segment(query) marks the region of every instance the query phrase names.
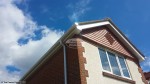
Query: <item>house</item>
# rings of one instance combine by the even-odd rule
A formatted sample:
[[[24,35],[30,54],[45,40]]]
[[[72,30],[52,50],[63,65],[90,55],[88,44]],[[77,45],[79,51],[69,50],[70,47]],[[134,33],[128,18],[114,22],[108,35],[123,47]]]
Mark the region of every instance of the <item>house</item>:
[[[144,75],[146,79],[148,82],[148,84],[150,84],[150,72],[144,72]]]
[[[57,41],[47,52],[36,64],[32,67],[30,71],[24,75],[20,81],[26,81],[27,84],[147,84],[144,75],[140,66],[139,63],[144,60],[144,56],[143,55],[127,38],[115,25],[110,19],[103,19],[105,20],[101,20],[85,22],[76,23]]]

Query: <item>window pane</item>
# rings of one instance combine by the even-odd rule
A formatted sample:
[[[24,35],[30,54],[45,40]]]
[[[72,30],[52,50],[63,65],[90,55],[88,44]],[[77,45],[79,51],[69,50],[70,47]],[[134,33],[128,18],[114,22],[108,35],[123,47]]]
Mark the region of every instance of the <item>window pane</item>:
[[[130,77],[128,72],[127,67],[125,63],[124,58],[120,57],[119,56],[119,60],[122,70],[122,71],[125,77]]]
[[[108,53],[108,54],[110,62],[112,69],[113,73],[117,75],[121,76],[121,75],[117,61],[116,56],[113,54],[109,52]]]
[[[104,70],[111,71],[110,68],[106,54],[106,52],[104,50],[100,49],[99,50],[100,56],[102,64],[102,66]]]

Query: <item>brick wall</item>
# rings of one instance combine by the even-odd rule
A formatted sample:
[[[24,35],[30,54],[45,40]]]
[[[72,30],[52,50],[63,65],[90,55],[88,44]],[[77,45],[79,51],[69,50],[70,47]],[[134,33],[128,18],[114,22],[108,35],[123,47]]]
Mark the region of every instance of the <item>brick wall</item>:
[[[81,84],[81,80],[80,73],[79,61],[78,52],[76,48],[72,48],[66,47],[67,61],[68,75],[68,84]]]
[[[60,48],[51,58],[47,59],[48,60],[29,77],[25,80],[27,83],[28,84],[64,84],[64,70],[63,48]],[[88,78],[88,70],[85,70],[85,68],[84,64],[86,64],[86,60],[83,56],[84,48],[82,47],[72,48],[66,47],[67,63],[67,70],[68,84],[87,84],[86,79],[87,76]],[[89,40],[93,42],[108,48],[109,49],[114,50],[112,51],[118,52],[129,57],[133,57],[131,53],[123,46],[117,37],[115,37],[106,27],[102,27],[100,28],[94,28],[91,30],[85,30],[82,32],[82,36],[80,37],[79,41],[76,42],[79,44],[81,44],[80,40],[83,39],[87,41],[89,41]]]
[[[27,78],[26,83],[29,84],[64,84],[64,63],[63,59],[64,61],[63,54],[63,50],[62,48],[60,49],[50,58],[37,70],[36,70],[34,74],[31,75],[31,76]],[[66,47],[67,63],[67,70],[68,84],[81,84],[80,69],[79,64],[79,60],[77,48],[75,49],[71,49],[73,48]]]
[[[64,82],[64,72],[63,63],[64,65],[63,60],[63,50],[62,48],[58,50],[54,55],[55,56],[53,56],[37,70],[36,71],[36,72],[29,77],[27,78],[26,83],[29,84],[63,84]]]

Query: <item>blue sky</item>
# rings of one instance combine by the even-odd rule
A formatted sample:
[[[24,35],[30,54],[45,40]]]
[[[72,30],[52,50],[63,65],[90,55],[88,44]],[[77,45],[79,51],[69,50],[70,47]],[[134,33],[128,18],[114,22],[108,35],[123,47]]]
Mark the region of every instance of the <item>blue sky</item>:
[[[35,22],[36,21],[39,25],[45,25],[49,27],[53,27],[55,29],[62,30],[66,31],[75,21],[77,22],[102,19],[106,17],[110,17],[113,21],[129,38],[143,53],[148,52],[149,52],[150,40],[150,38],[148,38],[150,29],[149,27],[150,21],[150,4],[149,6],[150,1],[148,0],[140,1],[142,0],[122,0],[124,1],[116,0],[115,1],[109,0],[68,0],[70,1],[63,0],[59,1],[53,0],[44,0],[46,1],[38,0],[29,0],[26,2],[26,6],[22,6],[23,3],[18,6],[20,8],[26,12],[30,13],[30,14]],[[73,17],[73,16],[75,13],[77,17]]]
[[[0,3],[0,30],[1,28],[0,35],[1,40],[0,45],[0,51],[1,55],[0,56],[3,59],[0,59],[1,63],[0,64],[0,75],[3,75],[3,77],[0,77],[0,80],[5,80],[9,79],[13,81],[13,80],[17,80],[24,75],[38,59],[60,38],[63,34],[66,31],[76,22],[88,21],[93,20],[100,20],[109,17],[129,39],[146,57],[145,61],[141,63],[141,67],[142,67],[144,71],[150,71],[150,40],[149,36],[150,26],[150,10],[149,0],[92,0],[58,0],[60,1],[54,0],[2,0]]]

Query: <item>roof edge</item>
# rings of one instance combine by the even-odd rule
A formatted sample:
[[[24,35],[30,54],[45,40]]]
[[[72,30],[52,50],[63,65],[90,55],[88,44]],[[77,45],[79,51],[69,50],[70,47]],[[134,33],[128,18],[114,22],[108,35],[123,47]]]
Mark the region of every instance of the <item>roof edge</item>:
[[[82,31],[76,28],[76,24],[75,24],[65,33],[64,34],[59,40],[58,38],[57,42],[42,56],[38,61],[37,63],[36,61],[36,65],[35,63],[31,68],[20,80],[21,81],[22,80],[26,80],[28,76],[29,77],[33,72],[34,74],[34,71],[40,67],[45,61],[47,59],[50,57],[51,57],[52,54],[55,53],[56,50],[60,48],[61,44],[60,46],[60,41],[64,42],[64,41],[68,39],[66,38],[69,38],[75,34],[78,34]]]
[[[75,34],[79,34],[82,30],[94,27],[106,25],[107,26],[109,26],[109,28],[117,33],[124,42],[124,43],[128,44],[128,48],[132,48],[130,49],[134,52],[135,56],[140,60],[138,61],[143,61],[144,59],[144,55],[133,45],[123,33],[119,30],[117,26],[115,26],[115,25],[110,18],[108,18],[101,20],[97,20],[93,21],[85,22],[76,23],[72,26],[71,27],[65,34],[64,32],[64,35],[58,40],[57,41],[47,52],[43,55],[37,63],[32,66],[32,68],[19,80],[26,80],[31,74],[32,76],[32,72],[33,74],[37,68],[38,69],[46,60],[47,59],[50,57],[51,57],[52,54],[56,52],[55,51],[61,47],[60,42],[61,41],[63,42],[74,35]]]
[[[146,59],[144,58],[145,56],[129,41],[129,40],[118,28],[112,21],[110,18],[107,18],[103,20],[98,20],[94,21],[84,22],[78,23],[77,28],[82,31],[82,30],[89,29],[94,27],[106,25],[111,31],[113,31],[114,34],[122,40],[123,44],[125,44],[129,50],[133,52],[133,53],[138,59],[140,63],[142,61]]]
[[[141,58],[141,60],[139,60],[140,62],[144,60],[145,60],[145,58],[144,54],[143,54],[138,50],[140,49],[137,49],[135,45],[121,32],[123,31],[120,31],[118,27],[113,23],[111,19],[107,20],[113,25],[111,26],[114,26],[117,31],[121,34],[128,44],[130,44],[131,47],[138,53],[139,53],[139,54]]]

